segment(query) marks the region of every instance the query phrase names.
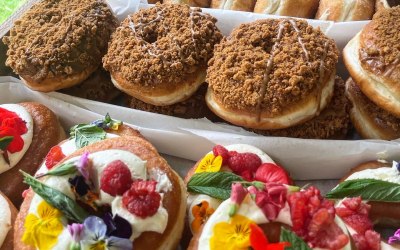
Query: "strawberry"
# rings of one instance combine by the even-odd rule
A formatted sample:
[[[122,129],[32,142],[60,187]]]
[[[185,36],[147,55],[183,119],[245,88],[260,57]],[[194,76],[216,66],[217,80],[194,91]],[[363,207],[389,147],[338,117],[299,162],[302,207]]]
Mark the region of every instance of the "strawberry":
[[[255,173],[255,180],[260,181],[267,183],[271,183],[271,182],[275,183],[284,184],[288,184],[288,185],[292,184],[292,181],[287,172],[281,167],[275,164],[271,163],[264,163],[259,167]]]
[[[59,162],[66,157],[63,153],[61,147],[57,145],[53,147],[52,147],[48,153],[45,158],[45,164],[48,170],[52,169]]]

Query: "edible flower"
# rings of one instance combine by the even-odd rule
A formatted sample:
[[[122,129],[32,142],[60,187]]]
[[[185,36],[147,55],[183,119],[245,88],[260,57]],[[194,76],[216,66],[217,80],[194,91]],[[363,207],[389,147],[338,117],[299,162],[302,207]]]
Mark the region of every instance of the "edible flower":
[[[231,192],[231,196],[230,198],[233,203],[231,206],[229,213],[229,216],[232,217],[237,211],[237,210],[242,202],[248,193],[247,189],[246,189],[239,183],[233,183],[232,185]]]
[[[195,233],[199,232],[201,227],[208,218],[214,213],[215,209],[211,207],[207,201],[202,201],[201,203],[197,204],[193,207],[191,212],[194,217],[194,219],[191,224],[191,228],[193,233]]]
[[[14,153],[18,152],[22,150],[24,145],[24,141],[20,135],[27,133],[28,129],[25,121],[20,118],[16,113],[10,111],[0,107],[0,139],[6,137],[13,137],[11,142],[7,144],[5,148],[1,148],[2,151],[7,152]]]
[[[394,234],[393,236],[389,237],[388,243],[390,244],[399,243],[400,243],[400,229],[398,229]]]
[[[104,119],[99,119],[91,123],[91,124],[96,125],[96,126],[104,129],[108,129],[115,130],[115,131],[119,129],[119,126],[123,124],[123,122],[119,120],[112,119],[108,113],[107,113]]]
[[[107,235],[111,236],[115,236],[121,238],[125,238],[129,239],[131,237],[132,233],[132,228],[129,222],[117,214],[114,217],[111,212],[106,212],[102,217],[103,220],[107,226]]]
[[[250,224],[250,231],[251,229],[250,238],[250,243],[253,250],[284,250],[286,246],[287,247],[291,245],[289,242],[269,243],[268,239],[265,235],[262,229],[256,224]]]
[[[76,167],[77,169],[86,180],[89,180],[90,174],[90,165],[91,167],[89,160],[88,155],[89,157],[89,152],[85,152],[80,158],[76,164]]]
[[[133,244],[129,239],[121,238],[113,236],[107,236],[107,226],[101,218],[95,216],[91,216],[86,218],[83,224],[84,224],[83,241],[82,239],[81,244],[82,250],[94,250],[92,249],[99,250],[129,250],[133,248]]]
[[[198,166],[195,171],[195,173],[210,172],[218,172],[221,168],[223,160],[223,159],[220,155],[216,156],[215,156],[212,154],[207,154],[200,162]]]
[[[270,183],[266,183],[263,191],[255,190],[252,191],[255,192],[255,201],[258,207],[262,210],[264,214],[268,219],[268,220],[272,220],[276,219],[279,213],[284,206],[286,201],[287,187],[281,184]]]
[[[26,217],[24,225],[25,229],[22,239],[24,243],[35,248],[43,250],[51,249],[57,242],[59,234],[63,231],[63,226],[61,220],[62,213],[57,209],[51,206],[43,200],[38,206],[37,209],[38,216],[31,213]]]
[[[229,222],[220,222],[215,225],[213,229],[213,234],[210,240],[210,249],[213,250],[221,249],[228,250],[247,250],[250,246],[250,225],[255,222],[242,215],[237,214],[230,218]]]
[[[70,246],[70,250],[80,250],[80,246],[81,234],[83,230],[84,227],[83,224],[73,223],[72,225],[68,225],[67,229],[71,236],[73,240],[73,241]]]

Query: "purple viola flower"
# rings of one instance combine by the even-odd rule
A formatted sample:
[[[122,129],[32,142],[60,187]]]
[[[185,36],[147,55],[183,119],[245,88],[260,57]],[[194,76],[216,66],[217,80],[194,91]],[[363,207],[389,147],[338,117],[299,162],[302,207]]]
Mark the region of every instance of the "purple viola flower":
[[[396,167],[398,172],[399,171],[400,173],[400,162],[396,162]]]
[[[67,230],[68,228],[68,231],[72,237],[73,241],[70,246],[70,250],[79,250],[81,249],[80,245],[81,235],[83,231],[84,227],[84,225],[82,224],[73,223],[72,225],[68,225]]]
[[[105,222],[100,218],[95,216],[91,216],[86,218],[83,224],[84,226],[84,231],[82,239],[81,244],[83,250],[89,249],[120,250],[129,250],[133,249],[133,244],[129,239],[121,238],[113,236],[107,236],[107,226]]]
[[[89,157],[89,152],[85,152],[80,158],[76,164],[76,167],[83,177],[87,180],[89,180],[90,174],[90,165],[91,167],[89,160],[88,155]]]
[[[398,229],[394,234],[393,236],[389,237],[388,243],[390,244],[399,243],[400,243],[400,229]]]
[[[129,239],[131,237],[132,233],[132,228],[129,222],[117,214],[113,217],[113,216],[110,212],[106,212],[102,218],[107,226],[107,235],[112,236]]]

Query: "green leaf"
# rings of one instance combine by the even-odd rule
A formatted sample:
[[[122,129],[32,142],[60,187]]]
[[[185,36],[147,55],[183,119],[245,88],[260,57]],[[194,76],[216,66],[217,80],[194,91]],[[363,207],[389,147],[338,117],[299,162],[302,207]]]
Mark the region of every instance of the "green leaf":
[[[65,163],[61,165],[55,168],[54,168],[40,176],[41,177],[49,175],[52,176],[62,176],[76,173],[77,169],[75,164],[73,163]]]
[[[6,136],[2,138],[0,138],[0,150],[3,150],[4,151],[12,141],[15,138],[12,136]]]
[[[60,210],[68,219],[81,223],[90,215],[72,199],[63,193],[39,181],[30,175],[20,170],[24,177],[24,183],[28,184],[32,189],[35,193],[42,197],[47,203],[56,208]]]
[[[206,172],[194,174],[187,184],[187,188],[189,192],[205,194],[218,199],[225,200],[229,198],[231,194],[231,189],[232,183],[239,182],[243,182],[243,179],[239,176],[229,172]]]
[[[335,188],[325,195],[326,197],[332,199],[338,199],[348,197],[352,197],[361,196],[365,200],[373,201],[396,202],[400,202],[400,184],[380,180],[370,179],[357,179],[345,181],[341,183]]]
[[[285,250],[311,250],[311,249],[304,241],[304,240],[299,237],[293,232],[286,229],[282,227],[281,230],[280,238],[280,242],[288,242],[292,245],[289,247],[285,247]]]
[[[75,143],[77,147],[77,148],[81,148],[93,143],[103,140],[106,138],[106,132],[101,128],[100,128],[93,124],[80,124],[71,128],[71,135],[76,138],[75,139]]]

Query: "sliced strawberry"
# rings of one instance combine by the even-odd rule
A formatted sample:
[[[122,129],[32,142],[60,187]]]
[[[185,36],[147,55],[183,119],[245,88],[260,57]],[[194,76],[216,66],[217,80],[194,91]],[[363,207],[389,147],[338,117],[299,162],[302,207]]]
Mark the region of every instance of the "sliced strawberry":
[[[292,184],[292,181],[285,170],[281,167],[275,164],[269,163],[263,163],[257,170],[255,174],[255,180],[260,181],[267,183],[271,183],[288,184],[288,185]]]
[[[62,160],[66,157],[62,151],[61,147],[57,145],[53,147],[52,147],[48,153],[45,158],[45,164],[47,168],[48,169],[50,170]]]

